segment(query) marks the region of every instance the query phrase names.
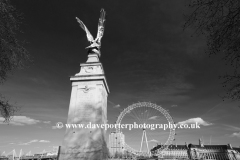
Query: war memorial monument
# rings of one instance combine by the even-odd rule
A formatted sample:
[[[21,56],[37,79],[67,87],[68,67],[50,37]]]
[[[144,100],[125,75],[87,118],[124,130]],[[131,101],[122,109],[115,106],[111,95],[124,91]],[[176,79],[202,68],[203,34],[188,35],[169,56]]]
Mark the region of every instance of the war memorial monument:
[[[99,20],[97,38],[96,36],[95,40],[89,31],[82,21],[76,17],[76,18],[82,29],[86,32],[87,38],[91,45],[87,47],[88,51],[88,58],[86,63],[80,63],[80,72],[69,78],[72,84],[72,88],[69,107],[67,124],[89,124],[90,122],[93,124],[107,124],[107,97],[109,93],[109,89],[107,83],[104,73],[103,67],[99,59],[101,55],[100,49],[101,45],[101,38],[103,37],[104,29],[104,24],[106,12],[102,8]],[[63,142],[59,154],[59,160],[78,160],[82,159],[93,160],[98,160],[107,159],[108,155],[108,150],[106,142],[106,131],[101,128],[67,128],[64,137]]]

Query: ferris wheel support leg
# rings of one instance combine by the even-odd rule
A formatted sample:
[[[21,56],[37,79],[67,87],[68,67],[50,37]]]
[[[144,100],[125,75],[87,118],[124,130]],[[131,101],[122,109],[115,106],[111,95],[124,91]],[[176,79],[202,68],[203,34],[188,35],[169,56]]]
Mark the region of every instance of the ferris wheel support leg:
[[[144,130],[143,132],[142,139],[141,141],[140,152],[142,152],[142,146],[144,134]]]
[[[147,152],[149,153],[148,140],[147,139],[146,130],[144,130],[145,132],[145,137],[147,148]]]

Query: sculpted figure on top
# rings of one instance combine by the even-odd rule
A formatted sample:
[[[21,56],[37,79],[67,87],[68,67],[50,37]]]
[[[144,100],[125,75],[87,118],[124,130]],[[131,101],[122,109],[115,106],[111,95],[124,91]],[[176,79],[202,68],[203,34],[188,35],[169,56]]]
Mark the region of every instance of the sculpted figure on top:
[[[103,36],[104,32],[104,24],[106,12],[105,13],[104,9],[101,9],[100,13],[99,24],[98,22],[98,27],[97,38],[96,36],[95,40],[87,28],[84,24],[80,19],[76,17],[77,21],[80,25],[80,26],[86,33],[87,38],[91,45],[85,48],[88,49],[88,53],[90,54],[94,54],[94,53],[98,54],[99,58],[101,54],[100,52],[101,44],[101,40]]]

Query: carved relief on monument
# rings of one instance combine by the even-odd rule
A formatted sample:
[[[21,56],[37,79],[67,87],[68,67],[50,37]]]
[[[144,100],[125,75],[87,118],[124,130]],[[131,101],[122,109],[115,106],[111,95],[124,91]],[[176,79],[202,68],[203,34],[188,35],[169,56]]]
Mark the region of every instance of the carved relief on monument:
[[[100,65],[95,65],[97,66],[82,66],[80,71],[81,72],[75,75],[87,75],[90,74],[88,75],[99,74],[103,74],[103,71]]]
[[[91,90],[97,88],[93,86],[94,85],[90,86],[89,85],[81,86],[83,85],[80,86],[79,84],[78,89],[79,89],[83,91],[85,93],[89,92]]]
[[[92,73],[93,72],[95,67],[89,66],[88,67],[84,67],[85,73]]]

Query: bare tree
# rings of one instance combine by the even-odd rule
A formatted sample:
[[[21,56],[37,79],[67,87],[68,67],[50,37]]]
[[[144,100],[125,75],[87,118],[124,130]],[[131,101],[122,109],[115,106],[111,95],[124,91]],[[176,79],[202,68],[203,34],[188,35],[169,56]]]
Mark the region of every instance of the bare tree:
[[[13,116],[14,116],[15,112],[16,112],[21,108],[16,105],[13,105],[8,102],[10,101],[4,98],[4,97],[0,95],[0,113],[2,117],[4,117],[5,120],[4,121],[5,123],[9,123]]]
[[[22,68],[25,66],[25,62],[30,60],[28,52],[22,45],[18,40],[16,37],[17,32],[19,32],[19,26],[21,22],[22,18],[22,15],[17,13],[16,8],[11,5],[9,0],[0,0],[0,84],[3,84],[6,80],[9,73],[12,73],[13,70],[18,68]],[[9,101],[5,99],[3,95],[0,94],[0,110],[1,116],[5,117],[5,122],[9,122],[9,121],[13,115],[17,110],[17,108],[12,105],[10,105]]]
[[[232,72],[220,77],[224,79],[223,85],[226,89],[226,93],[223,97],[224,99],[226,98],[234,100],[240,100],[240,75],[239,71],[240,65],[240,12],[240,0],[190,0],[189,7],[194,10],[190,14],[186,16],[186,22],[184,26],[184,29],[191,27],[195,28],[195,33],[205,35],[207,39],[207,43],[208,51],[209,55],[213,55],[223,53],[225,57],[223,57],[227,64],[232,66]]]

